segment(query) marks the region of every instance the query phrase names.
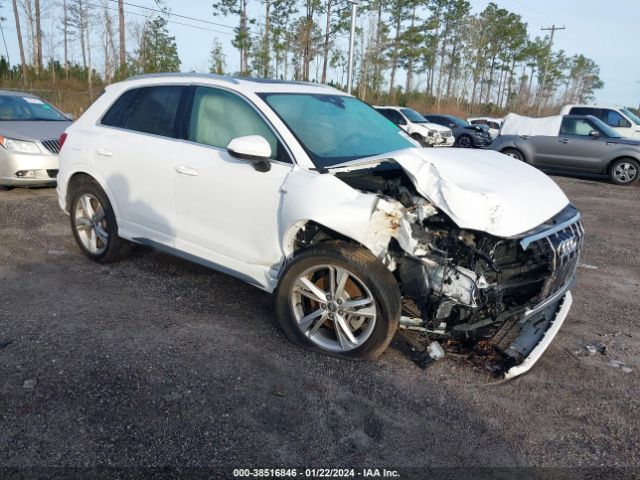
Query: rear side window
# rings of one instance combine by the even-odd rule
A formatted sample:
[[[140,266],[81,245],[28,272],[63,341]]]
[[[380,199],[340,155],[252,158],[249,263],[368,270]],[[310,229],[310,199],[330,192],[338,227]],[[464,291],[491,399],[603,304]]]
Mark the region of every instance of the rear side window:
[[[596,128],[593,125],[585,119],[573,118],[564,118],[562,121],[560,133],[562,135],[572,135],[589,136],[590,132]]]
[[[101,123],[104,125],[173,138],[179,138],[181,118],[179,118],[180,102],[185,86],[158,86],[156,87],[145,87],[127,91],[114,103],[104,116]]]

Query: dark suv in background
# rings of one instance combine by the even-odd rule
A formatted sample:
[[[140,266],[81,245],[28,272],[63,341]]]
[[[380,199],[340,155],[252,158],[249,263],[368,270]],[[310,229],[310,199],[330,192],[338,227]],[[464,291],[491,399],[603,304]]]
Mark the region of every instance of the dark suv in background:
[[[472,125],[465,121],[455,116],[438,114],[423,114],[424,117],[431,122],[447,127],[451,129],[455,138],[454,146],[465,148],[474,148],[486,147],[492,144],[493,139],[488,131],[488,127],[484,125]]]

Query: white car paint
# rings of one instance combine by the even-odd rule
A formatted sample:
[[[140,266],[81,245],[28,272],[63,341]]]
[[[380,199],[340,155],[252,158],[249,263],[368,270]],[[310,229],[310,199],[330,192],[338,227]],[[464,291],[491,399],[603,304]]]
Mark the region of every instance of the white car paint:
[[[555,182],[538,169],[494,151],[471,150],[462,155],[455,149],[411,149],[387,154],[383,158],[392,158],[409,174],[419,192],[445,212],[462,228],[483,231],[499,237],[512,237],[526,232],[541,224],[568,205],[569,200]],[[339,165],[334,170],[352,170],[380,162],[382,158],[371,158]]]
[[[478,124],[478,125],[482,124],[490,126],[488,130],[494,140],[501,133],[500,127],[502,124],[504,119],[495,117],[471,117],[467,119],[467,122],[473,125]],[[490,124],[497,124],[498,128],[496,128]]]

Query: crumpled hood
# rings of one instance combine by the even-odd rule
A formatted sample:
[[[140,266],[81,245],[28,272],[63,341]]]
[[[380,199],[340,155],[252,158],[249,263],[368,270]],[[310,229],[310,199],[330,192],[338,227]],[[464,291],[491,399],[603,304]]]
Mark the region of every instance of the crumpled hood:
[[[446,214],[461,228],[482,231],[500,237],[513,237],[529,231],[553,217],[569,204],[569,200],[555,182],[542,172],[522,162],[495,151],[462,149],[415,149],[403,150],[384,155],[385,159],[392,159],[400,165],[412,180],[418,192]],[[338,167],[357,168],[358,162],[349,162]],[[368,163],[385,160],[382,155],[376,159],[366,159]]]
[[[11,138],[30,141],[36,141],[54,139],[58,139],[63,132],[72,124],[72,121],[0,121],[0,135]]]
[[[552,179],[538,170],[522,162],[497,152],[484,150],[465,150],[451,149],[434,151],[423,149],[412,149],[403,151],[393,157],[412,179],[418,191],[448,215],[462,228],[483,231],[496,236],[511,237],[529,231],[557,214],[569,203],[568,198]]]

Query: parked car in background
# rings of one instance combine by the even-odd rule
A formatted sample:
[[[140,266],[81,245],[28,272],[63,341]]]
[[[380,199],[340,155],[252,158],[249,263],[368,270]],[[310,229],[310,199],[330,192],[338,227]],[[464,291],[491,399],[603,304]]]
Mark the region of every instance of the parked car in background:
[[[536,167],[552,171],[579,174],[607,175],[612,182],[619,185],[630,185],[637,182],[640,176],[640,140],[622,137],[618,132],[594,116],[581,116],[573,115],[533,118],[509,114],[504,121],[501,134],[494,142],[490,148],[528,163]]]
[[[83,254],[99,263],[114,261],[124,253],[129,242],[149,245],[233,275],[275,295],[276,315],[288,338],[302,347],[347,359],[375,358],[387,348],[400,322],[434,332],[435,338],[452,339],[472,346],[480,341],[507,379],[528,371],[543,353],[565,320],[572,302],[571,291],[584,236],[579,213],[556,184],[536,169],[492,151],[418,148],[408,135],[365,103],[338,90],[320,85],[192,74],[147,75],[111,85],[64,134],[57,191],[61,208],[70,215],[70,228]]]
[[[491,144],[493,140],[486,126],[482,125],[471,125],[465,121],[455,116],[438,114],[425,114],[424,117],[429,121],[452,129],[453,134],[455,139],[454,146],[465,148],[480,147],[485,147]]]
[[[503,118],[487,117],[474,117],[472,118],[468,118],[467,122],[472,125],[483,125],[487,127],[489,132],[494,140],[500,133],[500,128],[504,119]]]
[[[628,109],[622,108],[601,106],[579,105],[566,105],[560,110],[560,115],[590,115],[600,119],[606,124],[616,130],[621,136],[631,138],[640,138],[640,118]]]
[[[452,146],[454,142],[454,138],[451,129],[434,123],[431,123],[416,111],[405,107],[381,106],[373,107],[395,124],[406,132],[423,146]]]
[[[0,190],[5,190],[18,186],[55,185],[58,168],[59,136],[72,122],[67,116],[50,104],[38,97],[25,93],[5,91],[0,91]]]

